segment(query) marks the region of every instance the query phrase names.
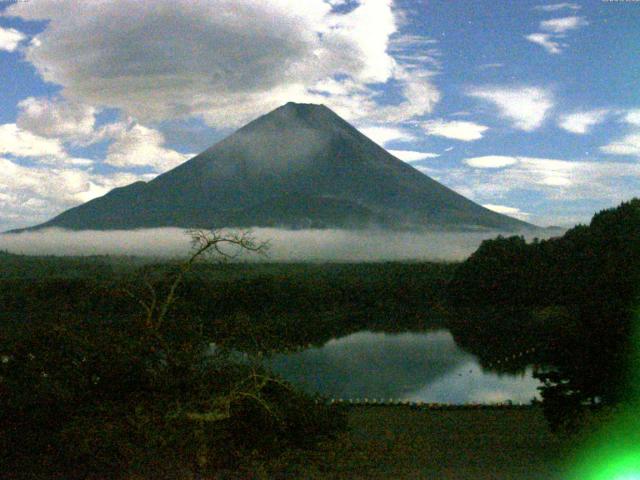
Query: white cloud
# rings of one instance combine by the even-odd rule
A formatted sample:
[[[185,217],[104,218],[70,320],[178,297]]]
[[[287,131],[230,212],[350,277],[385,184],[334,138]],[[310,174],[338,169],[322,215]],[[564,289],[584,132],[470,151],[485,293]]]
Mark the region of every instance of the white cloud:
[[[632,133],[622,137],[622,138],[607,145],[600,147],[600,150],[605,153],[616,155],[634,155],[640,156],[640,133]]]
[[[15,124],[4,124],[0,126],[0,154],[7,154],[22,157],[45,157],[62,158],[67,156],[62,144],[59,140],[41,137],[20,128]]]
[[[363,0],[351,13],[344,15],[327,15],[327,21],[329,29],[323,32],[324,37],[329,39],[328,46],[347,46],[357,51],[359,65],[355,69],[355,77],[365,82],[384,82],[391,78],[395,64],[394,59],[387,53],[390,37],[397,30],[395,18],[392,9],[392,0]],[[286,1],[287,7],[290,8],[299,2]],[[355,56],[345,59],[347,64],[356,61]],[[335,55],[339,52],[330,50],[323,53],[327,55]],[[300,10],[308,8],[308,0]],[[323,30],[327,27],[323,26]]]
[[[41,165],[56,166],[66,165],[77,166],[86,166],[91,165],[95,162],[90,159],[73,157],[68,154],[64,147],[63,143],[57,138],[47,138],[34,134],[27,130],[22,129],[15,124],[4,124],[0,126],[0,154],[9,155],[15,157],[31,159]]]
[[[5,51],[12,52],[16,50],[20,42],[26,39],[26,35],[19,31],[15,29],[11,28],[8,29],[0,27],[0,51]]]
[[[123,168],[141,166],[151,166],[157,171],[164,171],[172,168],[182,163],[194,155],[185,154],[163,147],[164,137],[159,131],[137,124],[126,125],[120,124],[113,124],[108,127],[110,131],[106,134],[115,140],[109,146],[105,162],[111,165]]]
[[[410,163],[432,158],[436,158],[441,155],[435,153],[425,152],[406,150],[388,150],[391,154],[403,161]]]
[[[601,110],[596,110],[572,113],[561,116],[558,123],[560,127],[572,133],[579,134],[585,134],[589,132],[592,127],[604,121],[609,112],[608,110],[600,109]]]
[[[575,30],[589,24],[584,17],[572,16],[557,18],[546,20],[540,22],[540,29],[548,33],[543,33],[539,32],[530,34],[524,37],[529,41],[541,46],[551,54],[560,54],[565,47],[569,46],[565,43],[560,43],[559,40],[565,38],[568,31]],[[536,9],[546,11],[552,11],[559,10],[563,8],[570,8],[571,4],[563,3],[565,4],[558,4],[539,7]]]
[[[517,159],[509,156],[504,156],[492,155],[490,156],[485,156],[469,158],[464,160],[464,163],[472,167],[477,168],[501,168],[512,165],[517,163]]]
[[[638,110],[631,110],[627,112],[624,118],[624,121],[632,125],[639,126],[640,126],[640,109],[636,109]]]
[[[500,68],[504,67],[505,64],[503,63],[485,63],[487,64],[482,64],[477,67],[479,71],[480,70],[483,70],[496,68]]]
[[[95,115],[96,111],[93,107],[67,102],[60,99],[56,100],[30,97],[18,103],[19,113],[17,123],[18,127],[44,137],[60,137],[68,139],[89,138],[93,133],[95,122]]]
[[[630,198],[637,194],[637,183],[640,179],[640,164],[625,162],[587,161],[571,161],[554,159],[518,156],[491,156],[465,159],[465,163],[476,168],[472,170],[465,168],[440,171],[432,175],[453,189],[483,203],[496,203],[511,191],[518,190],[537,191],[552,199],[558,200],[581,199],[604,199],[617,202]],[[483,157],[491,160],[482,161]]]
[[[483,204],[482,206],[490,210],[516,218],[523,220],[527,220],[530,216],[530,214],[519,209],[520,208],[506,206],[502,205],[492,204]]]
[[[605,153],[615,155],[636,156],[640,158],[640,130],[636,127],[640,127],[640,109],[634,109],[630,110],[616,112],[623,115],[619,120],[632,126],[631,131],[622,137],[606,145],[600,147],[600,150]]]
[[[402,129],[393,127],[375,126],[365,127],[359,128],[359,131],[379,145],[383,147],[392,142],[405,142],[414,140],[413,135]]]
[[[555,3],[557,4],[539,5],[533,8],[536,10],[548,12],[553,12],[558,11],[563,9],[578,10],[582,7],[575,3]]]
[[[127,123],[119,122],[108,124],[95,129],[95,109],[89,106],[70,103],[63,100],[56,100],[29,97],[18,104],[20,110],[17,125],[11,124],[0,126],[0,153],[10,154],[21,157],[39,157],[40,163],[52,163],[76,165],[92,164],[91,160],[72,158],[65,151],[62,141],[85,144],[103,140],[111,140],[104,163],[121,168],[140,167],[151,167],[157,171],[164,171],[174,167],[193,156],[175,151],[164,147],[165,139],[159,131],[143,126],[130,119]]]
[[[552,40],[553,36],[549,34],[541,33],[534,33],[524,37],[531,42],[538,44],[545,48],[549,53],[553,54],[557,54],[561,53],[562,49],[561,47],[564,46],[559,43]]]
[[[398,28],[392,0],[361,0],[346,13],[336,13],[327,0],[271,0],[179,0],[90,2],[74,0],[42,0],[38,2],[17,2],[7,8],[3,14],[29,20],[47,20],[47,27],[28,48],[26,56],[45,80],[63,86],[63,96],[71,101],[96,107],[114,107],[143,122],[200,116],[211,126],[235,126],[289,101],[324,102],[349,119],[367,118],[398,121],[430,112],[441,96],[431,82],[432,73],[423,64],[395,59],[390,52],[390,40]],[[385,107],[378,104],[372,84],[381,84],[393,79],[405,99],[398,105]],[[343,91],[323,97],[314,91],[315,86],[333,80]]]
[[[434,74],[429,70],[415,68],[409,69],[398,66],[395,70],[394,78],[400,82],[402,96],[406,99],[398,105],[384,106],[377,106],[373,105],[369,111],[363,112],[367,118],[381,121],[392,122],[401,122],[405,120],[424,115],[431,112],[433,108],[439,101],[441,97],[440,93],[434,86],[431,80]]]
[[[493,104],[498,108],[500,115],[512,121],[514,127],[526,131],[531,131],[536,129],[542,125],[548,112],[554,105],[551,93],[543,88],[535,87],[507,88],[501,87],[484,87],[470,90],[468,94],[473,97],[487,101]]]
[[[24,166],[0,156],[0,224],[7,226],[24,226],[44,221],[65,209],[105,194],[113,188],[125,185],[141,179],[148,179],[151,177],[122,173],[111,175],[100,175],[76,168],[59,168],[53,167],[41,168]]]
[[[466,121],[451,121],[447,122],[443,120],[433,120],[422,123],[422,126],[426,133],[430,135],[434,135],[464,141],[471,141],[479,139],[483,137],[483,133],[488,130],[487,126],[482,125]]]
[[[104,163],[121,168],[142,167],[150,167],[157,172],[168,170],[189,159],[194,154],[186,154],[164,147],[165,139],[159,131],[139,124],[130,119],[128,123],[121,122],[108,124],[96,130],[94,126],[94,118],[93,109],[39,99],[30,98],[20,104],[21,112],[18,120],[25,126],[51,138],[37,135],[14,124],[0,125],[0,154],[36,159],[39,164],[62,166],[87,166],[93,164],[93,160],[71,157],[65,149],[61,139],[70,140],[84,139],[87,143],[104,139],[111,140]]]
[[[437,40],[419,35],[403,34],[396,34],[391,39],[389,50],[395,59],[402,61],[403,65],[410,67],[420,67],[425,64],[429,64],[440,69],[441,65],[440,57],[441,53],[438,49],[434,47],[438,42]]]
[[[557,34],[563,34],[568,31],[580,28],[589,24],[583,17],[573,16],[566,17],[556,18],[543,21],[539,24],[541,29]]]

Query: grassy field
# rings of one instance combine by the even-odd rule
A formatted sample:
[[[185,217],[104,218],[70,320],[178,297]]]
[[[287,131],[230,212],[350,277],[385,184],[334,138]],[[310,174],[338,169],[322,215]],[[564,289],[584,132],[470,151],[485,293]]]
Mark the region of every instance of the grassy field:
[[[548,430],[541,411],[538,407],[522,408],[423,410],[389,406],[352,407],[348,414],[350,430],[334,444],[314,454],[327,466],[313,471],[301,471],[289,478],[363,479],[506,480],[548,480],[561,479],[563,441]]]

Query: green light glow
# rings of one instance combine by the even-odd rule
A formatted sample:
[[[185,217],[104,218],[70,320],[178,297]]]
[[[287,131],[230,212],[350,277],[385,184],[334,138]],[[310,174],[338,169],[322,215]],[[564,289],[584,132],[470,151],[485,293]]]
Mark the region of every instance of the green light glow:
[[[635,397],[633,401],[620,408],[613,414],[612,419],[603,426],[592,437],[588,439],[574,463],[575,467],[571,469],[572,475],[567,478],[571,480],[640,480],[640,333],[640,313],[636,317],[636,332],[634,336],[634,343],[636,347],[630,365],[631,381],[629,386]]]
[[[613,420],[606,425],[595,435],[589,441],[577,459],[577,467],[569,478],[573,480],[640,480],[640,419],[638,414],[640,410],[640,404],[636,404],[616,413]]]

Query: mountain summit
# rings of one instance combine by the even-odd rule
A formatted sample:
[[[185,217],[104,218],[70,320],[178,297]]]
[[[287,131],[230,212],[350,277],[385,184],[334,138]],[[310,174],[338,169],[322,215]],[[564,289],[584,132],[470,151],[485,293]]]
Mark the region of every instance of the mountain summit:
[[[356,228],[375,226],[394,228],[483,228],[513,230],[532,227],[527,223],[490,211],[456,193],[393,156],[323,105],[288,103],[250,123],[190,160],[148,182],[136,182],[66,211],[47,222],[32,228],[59,227],[76,230],[85,229],[109,230],[156,227],[211,228],[229,227]]]

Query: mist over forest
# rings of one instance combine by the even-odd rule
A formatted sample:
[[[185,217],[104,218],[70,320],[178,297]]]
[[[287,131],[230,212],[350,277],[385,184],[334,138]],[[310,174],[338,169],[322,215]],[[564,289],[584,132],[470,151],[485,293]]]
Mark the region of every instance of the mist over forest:
[[[246,253],[238,258],[247,261],[402,261],[416,260],[437,261],[462,261],[475,251],[482,241],[499,235],[508,236],[516,233],[490,231],[466,232],[424,231],[394,231],[377,229],[357,230],[331,229],[308,229],[294,230],[271,228],[254,228],[249,230],[256,241],[269,242],[267,257],[260,257]],[[190,237],[187,230],[176,228],[156,228],[152,229],[102,231],[72,231],[60,229],[49,229],[0,235],[0,249],[16,254],[37,255],[126,255],[160,257],[182,257],[188,254],[190,247]],[[525,237],[529,240],[535,236],[531,233]]]

